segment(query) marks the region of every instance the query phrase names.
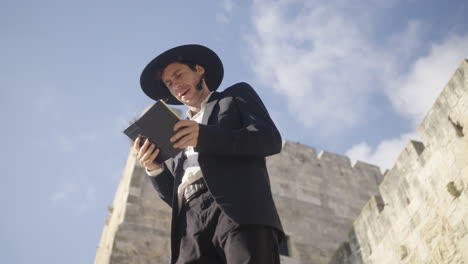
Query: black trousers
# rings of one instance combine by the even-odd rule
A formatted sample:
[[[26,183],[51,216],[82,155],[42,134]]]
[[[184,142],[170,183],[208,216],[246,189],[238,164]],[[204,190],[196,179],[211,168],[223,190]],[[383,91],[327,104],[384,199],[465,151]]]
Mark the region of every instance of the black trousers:
[[[176,223],[174,239],[177,245],[176,252],[174,252],[172,263],[181,264],[189,263],[220,264],[224,263],[231,264],[276,264],[280,263],[277,230],[271,227],[259,225],[239,225],[229,218],[220,208],[216,203],[209,192],[206,191],[195,198],[184,204],[181,209]]]

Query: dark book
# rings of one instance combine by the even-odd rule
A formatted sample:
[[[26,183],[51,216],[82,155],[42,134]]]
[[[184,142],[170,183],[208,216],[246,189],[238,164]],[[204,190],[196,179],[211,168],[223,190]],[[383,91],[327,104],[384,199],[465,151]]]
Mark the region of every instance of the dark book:
[[[168,141],[175,133],[173,130],[174,125],[182,119],[168,106],[163,101],[159,100],[145,113],[136,121],[127,128],[124,132],[133,142],[139,137],[142,139],[141,144],[143,144],[145,139],[147,138],[159,148],[160,152],[156,158],[156,162],[161,163],[172,157],[176,156],[182,150],[173,148],[173,142]]]

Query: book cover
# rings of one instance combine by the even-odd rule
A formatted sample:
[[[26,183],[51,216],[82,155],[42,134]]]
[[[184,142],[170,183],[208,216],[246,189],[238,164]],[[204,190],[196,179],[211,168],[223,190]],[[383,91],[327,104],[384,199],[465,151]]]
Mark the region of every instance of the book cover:
[[[145,138],[149,138],[151,142],[155,144],[160,150],[160,152],[156,158],[156,162],[161,163],[172,157],[176,156],[182,150],[173,148],[173,143],[168,140],[176,133],[172,130],[175,124],[182,119],[168,106],[163,101],[159,100],[145,113],[136,121],[127,128],[124,132],[132,141],[136,140],[138,136]]]

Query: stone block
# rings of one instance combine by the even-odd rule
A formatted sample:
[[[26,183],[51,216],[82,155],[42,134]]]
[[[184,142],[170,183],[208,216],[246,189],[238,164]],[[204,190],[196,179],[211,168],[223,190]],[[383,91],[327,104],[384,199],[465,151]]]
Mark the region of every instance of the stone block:
[[[468,235],[465,235],[460,241],[457,246],[458,250],[461,254],[463,259],[463,263],[468,263]]]
[[[129,192],[130,195],[139,196],[141,192],[141,189],[139,187],[131,186],[130,185]]]

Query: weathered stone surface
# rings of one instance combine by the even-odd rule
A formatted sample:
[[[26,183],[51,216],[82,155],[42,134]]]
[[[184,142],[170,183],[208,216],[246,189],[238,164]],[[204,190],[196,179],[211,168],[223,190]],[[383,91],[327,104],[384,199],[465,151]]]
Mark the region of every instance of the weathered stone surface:
[[[336,253],[332,263],[374,263],[378,264],[403,263],[468,263],[467,221],[468,215],[468,195],[466,190],[468,181],[468,139],[466,133],[468,125],[468,110],[466,102],[468,101],[468,61],[464,60],[442,92],[418,129],[419,134],[423,140],[422,144],[411,142],[400,155],[394,167],[386,174],[379,188],[384,204],[383,210],[377,210],[375,200],[371,199],[363,209],[353,225],[352,233],[358,238],[346,242],[358,248],[363,260],[348,261],[354,255],[348,249],[340,248]],[[337,258],[344,262],[336,262]]]
[[[125,263],[139,264],[168,263],[169,261],[170,243],[169,239],[170,233],[170,224],[171,212],[169,206],[160,199],[155,191],[144,170],[135,160],[135,153],[131,151],[118,189],[115,197],[113,206],[102,235],[100,243],[95,260],[95,264],[110,263],[116,264]]]
[[[382,177],[379,167],[358,161],[353,167],[347,157],[324,151],[317,155],[314,149],[301,144],[286,141],[281,153],[268,158],[267,162],[274,198],[286,232],[290,239],[290,257],[308,263],[327,263],[336,249],[345,239],[354,219],[371,195],[378,193],[377,185]]]

